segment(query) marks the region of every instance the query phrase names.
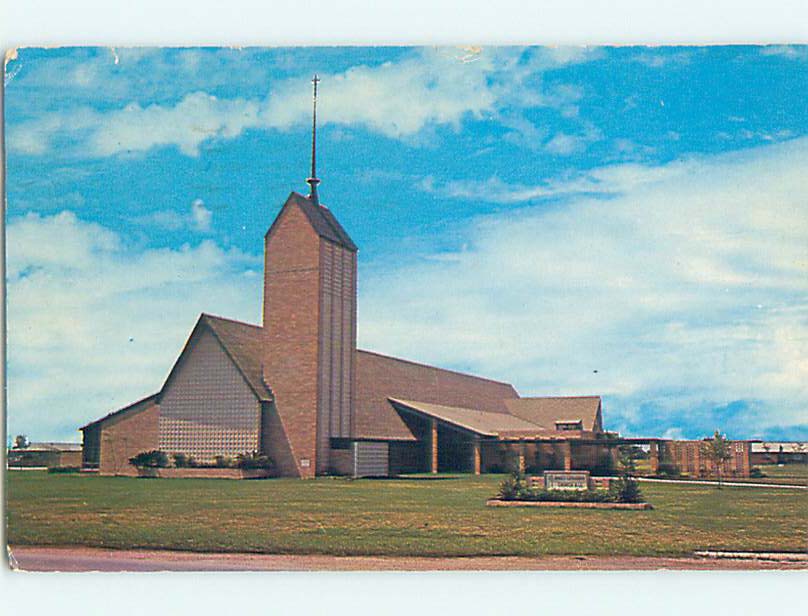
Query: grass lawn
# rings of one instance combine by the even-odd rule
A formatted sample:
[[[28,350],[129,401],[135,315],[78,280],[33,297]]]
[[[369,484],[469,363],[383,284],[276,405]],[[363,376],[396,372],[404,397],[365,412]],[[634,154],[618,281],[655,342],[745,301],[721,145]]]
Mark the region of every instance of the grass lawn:
[[[797,464],[793,463],[780,466],[775,464],[769,465],[761,465],[757,467],[763,472],[764,478],[752,478],[743,481],[754,481],[764,483],[775,483],[799,485],[808,485],[808,464]]]
[[[257,481],[115,478],[81,475],[50,475],[41,471],[7,472],[8,543],[20,545],[78,545],[121,548],[160,548],[184,550],[349,555],[504,555],[583,554],[682,555],[701,549],[799,551],[807,549],[808,491],[782,489],[645,484],[641,488],[654,511],[627,511],[513,508],[486,508],[485,501],[495,493],[502,477],[461,475],[384,480],[319,479],[306,481],[283,479]]]

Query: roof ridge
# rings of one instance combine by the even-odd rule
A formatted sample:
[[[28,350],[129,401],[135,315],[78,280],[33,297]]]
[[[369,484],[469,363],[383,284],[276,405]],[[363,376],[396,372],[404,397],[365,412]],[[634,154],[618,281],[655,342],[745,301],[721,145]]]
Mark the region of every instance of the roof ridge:
[[[599,395],[579,395],[575,396],[520,396],[519,400],[554,400],[577,399],[599,399],[602,397]]]
[[[200,317],[233,323],[258,329],[263,329],[262,326],[230,318],[203,312],[202,312]]]
[[[386,355],[375,351],[371,351],[357,348],[355,352],[361,352],[413,365],[442,371],[462,376],[473,378],[511,387],[515,392],[516,390],[512,383],[497,380],[465,372],[440,367],[424,363],[406,359],[390,355]],[[516,400],[521,398],[512,398]]]
[[[502,413],[491,411],[486,411],[481,409],[477,409],[469,407],[465,407],[420,401],[416,400],[396,398],[394,397],[388,397],[388,399],[394,401],[405,404],[416,404],[433,406],[464,411],[469,411],[493,416],[513,415],[509,413]]]
[[[100,418],[90,422],[79,428],[81,430],[111,418],[114,416],[129,410],[138,405],[146,402],[157,397],[161,392],[161,390],[156,392],[109,413]]]
[[[222,332],[217,332],[215,327],[210,327],[210,331],[218,342],[224,352],[232,362],[248,387],[250,388],[258,400],[265,400],[262,394],[251,381],[247,374],[247,370],[240,360],[241,358],[239,354],[229,347],[228,342],[223,337]],[[256,326],[228,319],[221,319],[242,326],[248,326],[257,329],[263,329]],[[267,389],[267,393],[270,393],[270,401],[272,398],[271,392],[267,386],[262,376],[262,385]],[[200,323],[203,317],[208,316],[204,314],[200,318]]]

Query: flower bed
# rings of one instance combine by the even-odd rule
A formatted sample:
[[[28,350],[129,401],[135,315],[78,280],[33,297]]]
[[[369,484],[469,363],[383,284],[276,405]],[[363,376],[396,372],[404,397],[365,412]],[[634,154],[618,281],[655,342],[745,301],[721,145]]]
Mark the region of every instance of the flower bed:
[[[637,481],[625,472],[620,478],[608,481],[608,489],[595,489],[590,482],[588,489],[548,489],[538,486],[535,477],[528,482],[522,473],[515,472],[501,483],[499,491],[495,498],[489,500],[487,504],[491,506],[549,506],[630,509],[651,509],[650,505],[644,502]],[[546,474],[545,479],[550,476]]]
[[[550,507],[573,508],[610,509],[639,510],[648,510],[653,509],[651,503],[630,503],[608,502],[565,501],[537,501],[515,500],[491,499],[486,502],[486,506],[501,507]]]

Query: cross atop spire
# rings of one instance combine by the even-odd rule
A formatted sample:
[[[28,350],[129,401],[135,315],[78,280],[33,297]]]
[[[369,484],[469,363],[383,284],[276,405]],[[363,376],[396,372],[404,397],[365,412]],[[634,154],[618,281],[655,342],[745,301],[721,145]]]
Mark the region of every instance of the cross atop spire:
[[[306,180],[310,187],[310,193],[308,198],[316,205],[319,205],[319,199],[317,191],[317,186],[320,182],[316,174],[316,127],[317,95],[317,87],[320,80],[316,73],[312,78],[313,90],[313,105],[312,128],[312,142],[311,165],[311,176]]]

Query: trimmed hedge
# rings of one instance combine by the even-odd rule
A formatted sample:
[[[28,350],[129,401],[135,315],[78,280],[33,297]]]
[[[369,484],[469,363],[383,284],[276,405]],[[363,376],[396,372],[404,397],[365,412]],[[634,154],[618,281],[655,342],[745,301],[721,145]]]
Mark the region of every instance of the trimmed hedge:
[[[75,473],[80,473],[80,467],[76,466],[61,466],[59,467],[49,467],[47,470],[48,473],[56,474]]]

